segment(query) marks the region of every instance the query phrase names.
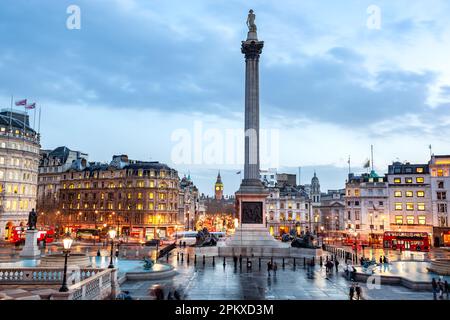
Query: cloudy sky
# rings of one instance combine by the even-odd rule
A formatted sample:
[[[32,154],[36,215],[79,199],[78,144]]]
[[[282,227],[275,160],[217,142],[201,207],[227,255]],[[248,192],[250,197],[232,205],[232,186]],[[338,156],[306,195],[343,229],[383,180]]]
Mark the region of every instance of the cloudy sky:
[[[234,193],[238,186],[242,145],[229,138],[243,127],[244,61],[239,44],[246,36],[246,15],[251,6],[255,11],[259,37],[265,44],[260,62],[261,127],[267,137],[262,143],[262,168],[277,166],[280,171],[296,172],[302,167],[301,183],[308,182],[316,169],[323,189],[343,188],[348,170],[347,160],[350,155],[352,171],[361,171],[362,164],[370,155],[370,144],[374,145],[376,170],[383,174],[391,161],[425,162],[429,160],[429,143],[436,154],[450,154],[450,19],[450,4],[447,0],[413,1],[293,1],[259,1],[205,0],[201,1],[143,0],[36,1],[4,0],[0,6],[0,107],[9,108],[11,99],[27,98],[42,107],[41,131],[43,148],[52,148],[63,145],[89,153],[90,160],[109,161],[112,154],[127,153],[131,158],[165,162],[179,170],[181,175],[189,172],[203,193],[211,193],[217,170],[221,168],[226,194]],[[80,7],[80,29],[67,29],[67,19],[72,15],[66,11],[71,4]],[[370,5],[376,5],[380,14],[379,29],[372,23],[377,16]]]

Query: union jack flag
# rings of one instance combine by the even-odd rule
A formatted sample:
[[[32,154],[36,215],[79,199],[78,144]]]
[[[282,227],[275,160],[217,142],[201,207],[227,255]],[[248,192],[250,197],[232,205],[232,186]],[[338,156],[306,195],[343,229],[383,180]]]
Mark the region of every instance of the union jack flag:
[[[27,103],[27,99],[23,99],[23,100],[16,101],[15,104],[17,106],[26,106]]]
[[[36,107],[36,103],[31,103],[33,104],[27,105],[26,104],[25,109],[34,109]]]

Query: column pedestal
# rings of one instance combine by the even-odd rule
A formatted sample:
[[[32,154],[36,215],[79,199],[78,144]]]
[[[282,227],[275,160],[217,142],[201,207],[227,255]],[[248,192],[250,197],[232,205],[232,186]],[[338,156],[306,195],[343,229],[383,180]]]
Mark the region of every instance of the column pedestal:
[[[21,252],[20,253],[20,257],[29,258],[34,258],[39,257],[41,253],[39,249],[37,244],[38,234],[38,230],[26,230],[26,234],[25,245]]]

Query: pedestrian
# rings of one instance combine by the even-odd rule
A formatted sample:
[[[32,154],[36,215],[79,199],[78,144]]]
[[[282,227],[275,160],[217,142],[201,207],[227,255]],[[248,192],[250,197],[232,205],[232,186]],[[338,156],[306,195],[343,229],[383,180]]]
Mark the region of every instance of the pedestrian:
[[[239,264],[241,268],[242,265],[242,255],[240,255],[239,258]]]
[[[335,269],[337,273],[338,271],[338,269],[339,263],[337,259],[335,261]]]
[[[383,263],[383,257],[380,255],[379,261],[380,265]]]
[[[353,265],[352,267],[351,278],[352,281],[355,281],[356,275],[356,269]]]
[[[362,299],[361,298],[361,288],[357,282],[355,289],[357,301],[358,300]]]
[[[439,279],[437,284],[438,286],[439,294],[439,298],[442,299],[443,297],[443,290],[444,290],[442,281],[440,280],[442,279]]]
[[[278,267],[276,262],[274,262],[273,267],[274,276],[276,276],[276,274]]]
[[[389,263],[387,261],[387,257],[385,256],[383,256],[383,264]]]
[[[176,289],[175,288],[174,295],[174,299],[177,300],[181,300],[181,296],[178,290]]]
[[[267,262],[267,266],[268,276],[272,275],[270,273],[270,272],[272,268],[272,265],[270,261]]]
[[[446,296],[447,300],[448,298],[448,283],[446,279],[444,282],[444,289]]]
[[[323,266],[323,259],[321,255],[320,260],[320,262],[319,262],[321,269]]]
[[[352,300],[353,300],[354,296],[355,288],[353,283],[350,287],[349,292],[349,299]]]
[[[237,256],[234,255],[233,257],[234,267],[238,266],[237,265],[237,260],[238,260]]]
[[[435,301],[436,299],[436,298],[438,286],[436,282],[435,278],[432,278],[432,285],[433,297]]]

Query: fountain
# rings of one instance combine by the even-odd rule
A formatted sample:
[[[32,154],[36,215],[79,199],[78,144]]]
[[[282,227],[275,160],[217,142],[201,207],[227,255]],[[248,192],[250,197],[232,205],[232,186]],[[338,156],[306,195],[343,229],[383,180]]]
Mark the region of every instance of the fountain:
[[[40,259],[39,267],[64,267],[64,261],[65,255],[62,253],[56,253],[54,254],[50,254],[45,256]],[[80,253],[70,253],[68,257],[68,265],[75,265],[82,268],[87,267],[91,267],[92,263],[90,259],[86,254]]]
[[[433,272],[440,275],[450,275],[450,259],[436,259],[431,261],[430,267],[426,268],[431,272]]]
[[[154,280],[166,278],[174,276],[177,272],[175,271],[174,267],[168,264],[155,262],[155,261],[148,258],[144,258],[143,261],[144,263],[142,267],[137,267],[125,273],[128,280]]]

